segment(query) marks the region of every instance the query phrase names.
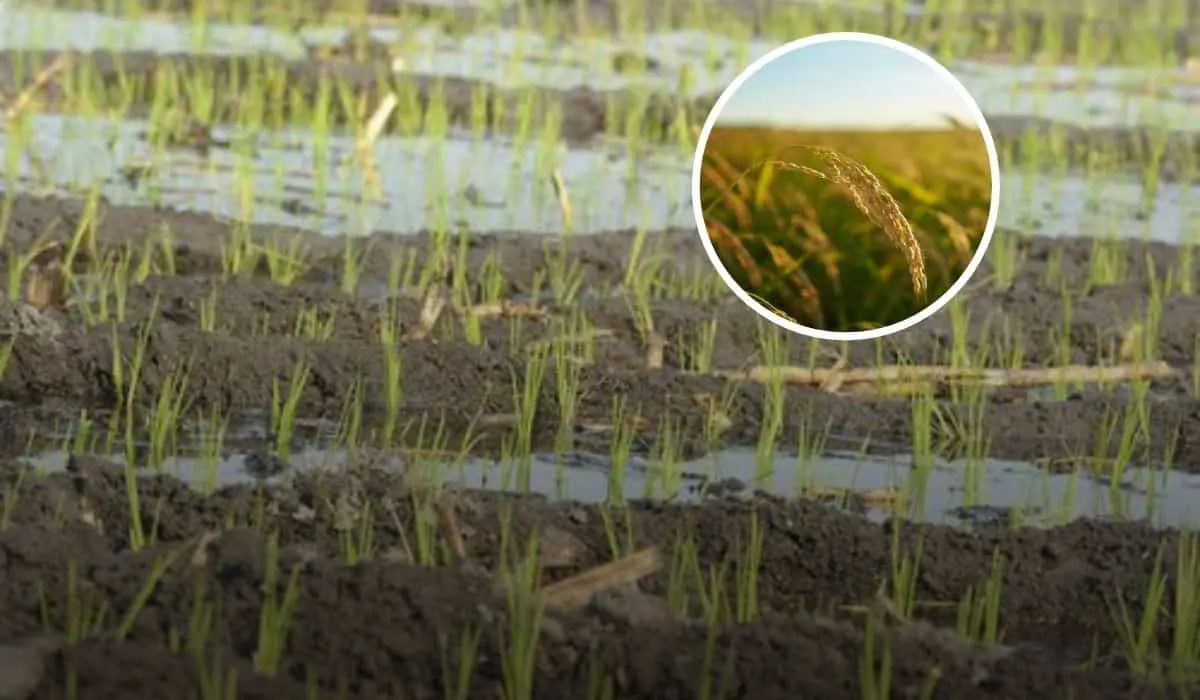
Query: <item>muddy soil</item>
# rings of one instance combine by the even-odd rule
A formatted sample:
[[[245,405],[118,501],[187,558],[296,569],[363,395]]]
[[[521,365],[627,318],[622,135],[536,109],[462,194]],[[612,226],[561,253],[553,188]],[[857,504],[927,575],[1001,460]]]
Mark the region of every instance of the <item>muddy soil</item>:
[[[137,397],[152,402],[175,373],[187,364],[193,410],[266,411],[280,380],[286,383],[302,362],[311,371],[298,405],[303,417],[338,419],[361,380],[367,419],[383,414],[387,368],[378,328],[392,308],[404,332],[417,327],[423,300],[416,290],[388,297],[386,278],[393,259],[429,259],[428,239],[380,235],[370,238],[358,295],[345,294],[336,281],[344,243],[271,227],[253,228],[256,237],[305,236],[309,244],[310,271],[287,288],[271,281],[265,270],[229,280],[221,273],[220,247],[230,234],[229,224],[204,216],[140,208],[104,207],[96,238],[113,247],[159,239],[164,227],[173,233],[176,275],[153,275],[127,292],[123,322],[86,323],[100,302],[82,295],[39,316],[53,329],[30,328],[25,306],[0,301],[0,320],[14,339],[11,358],[0,382],[0,397],[10,402],[10,433],[21,434],[30,419],[26,409],[102,412],[116,407],[123,393],[113,365],[114,343],[130,358],[146,328],[147,346]],[[570,240],[569,256],[580,264],[583,292],[565,308],[548,299],[529,300],[535,278],[551,269],[555,248],[536,235],[472,236],[464,275],[476,295],[485,264],[497,264],[507,285],[500,295],[519,304],[498,315],[480,317],[480,342],[467,342],[460,313],[444,312],[425,338],[409,338],[400,345],[404,418],[444,420],[453,433],[477,424],[480,451],[496,451],[516,411],[513,383],[525,377],[529,347],[571,331],[564,323],[578,312],[598,335],[592,360],[581,369],[577,424],[607,423],[617,394],[644,419],[646,445],[668,416],[685,429],[685,454],[694,457],[711,446],[701,438],[715,399],[723,408],[727,444],[754,444],[767,398],[761,386],[689,371],[701,336],[715,322],[711,368],[734,371],[760,362],[764,323],[723,287],[705,260],[693,230],[651,235],[645,256],[669,261],[659,274],[661,281],[680,280],[711,292],[699,297],[674,294],[650,302],[655,330],[665,341],[661,367],[654,367],[622,284],[632,231]],[[1145,332],[1152,287],[1149,260],[1159,281],[1180,269],[1179,251],[1167,245],[1127,244],[1111,255],[1124,256],[1128,279],[1113,286],[1088,284],[1093,242],[1020,239],[1021,269],[1010,288],[997,289],[986,261],[968,289],[964,338],[972,357],[1010,358],[1019,349],[1027,366],[1050,365],[1068,355],[1073,364],[1111,363],[1132,333]],[[1043,400],[1024,391],[998,390],[988,395],[987,413],[994,457],[1023,460],[1094,453],[1103,422],[1128,405],[1129,393],[1075,386],[1065,401]],[[1200,414],[1191,391],[1200,297],[1175,290],[1163,300],[1156,352],[1179,372],[1177,378],[1153,382],[1151,459],[1169,454],[1176,468],[1200,472]],[[782,447],[794,446],[807,429],[818,425],[860,443],[909,443],[914,417],[909,399],[833,393],[797,385],[788,390]],[[876,343],[825,344],[781,333],[790,364],[829,366],[844,354],[850,366],[870,367],[882,362],[946,363],[956,340],[954,316],[945,310],[920,326]],[[18,196],[12,208],[9,255],[48,230],[74,231],[83,206],[79,201]],[[548,447],[561,417],[552,362],[538,398],[535,435],[538,450]],[[302,315],[314,313],[333,324],[328,340],[295,334]],[[213,327],[201,329],[203,306],[214,302]],[[78,273],[89,269],[86,253],[75,260]],[[1073,293],[1063,301],[1063,284]]]
[[[140,511],[154,545],[132,551],[124,474],[93,458],[77,458],[68,472],[40,481],[11,458],[30,449],[27,435],[57,415],[113,409],[119,394],[112,364],[114,339],[129,356],[145,323],[153,321],[138,395],[143,403],[160,394],[170,371],[190,359],[192,409],[264,410],[301,359],[313,369],[299,414],[337,419],[356,379],[364,380],[367,413],[380,413],[385,373],[377,332],[392,255],[429,256],[428,237],[373,236],[357,294],[344,294],[336,284],[343,242],[272,227],[252,228],[253,237],[306,236],[312,269],[289,288],[275,285],[265,271],[224,280],[219,255],[230,224],[202,215],[105,205],[98,216],[100,249],[77,258],[80,273],[102,256],[172,232],[177,274],[152,276],[129,289],[124,323],[87,326],[83,299],[30,318],[28,308],[0,301],[0,324],[17,336],[0,385],[4,527],[0,532],[0,696],[26,681],[31,698],[160,698],[235,669],[240,698],[295,698],[315,686],[323,697],[440,697],[457,674],[460,645],[479,633],[469,697],[501,697],[509,600],[496,589],[502,515],[510,512],[514,541],[541,532],[546,582],[561,580],[612,558],[603,512],[591,506],[460,491],[446,496],[456,525],[442,530],[450,560],[434,569],[413,564],[414,479],[373,469],[387,455],[367,450],[323,478],[284,475],[281,486],[236,486],[207,499],[170,477],[149,478],[139,485]],[[681,533],[689,533],[703,566],[718,566],[747,542],[753,508],[763,529],[759,617],[710,635],[695,602],[684,612],[668,605],[671,573],[659,571],[630,588],[599,593],[583,608],[550,611],[542,622],[535,674],[535,697],[584,697],[599,677],[620,697],[697,697],[709,682],[726,697],[862,697],[861,660],[889,646],[896,694],[918,696],[936,676],[935,698],[1161,697],[1157,687],[1132,677],[1123,659],[1110,604],[1119,591],[1137,616],[1161,538],[1172,566],[1172,536],[1146,524],[1084,521],[1051,530],[961,532],[942,527],[880,525],[818,503],[756,499],[634,506],[628,531],[620,512],[609,514],[637,547],[656,546],[671,562]],[[643,448],[664,416],[680,418],[690,453],[700,453],[708,398],[730,391],[728,444],[753,444],[766,405],[762,389],[686,372],[685,351],[703,324],[716,317],[714,366],[734,369],[759,360],[759,320],[716,285],[692,230],[653,234],[645,254],[669,261],[660,277],[700,278],[714,295],[657,299],[652,306],[656,329],[667,341],[662,369],[650,369],[627,302],[619,297],[632,231],[577,238],[568,244],[584,275],[581,311],[595,327],[610,330],[583,375],[579,423],[607,421],[614,396],[621,395],[647,420]],[[513,412],[512,381],[523,377],[526,344],[557,333],[553,320],[525,319],[520,348],[511,347],[509,319],[484,319],[482,345],[468,344],[451,313],[426,338],[402,343],[405,417],[444,417],[461,432],[473,418]],[[972,344],[1008,320],[1031,365],[1050,360],[1064,315],[1061,287],[1084,289],[1094,243],[1029,239],[1019,243],[1022,269],[1008,291],[987,283],[994,270],[985,264],[967,303]],[[994,456],[1021,458],[1090,453],[1106,411],[1123,406],[1123,394],[1081,390],[1064,402],[1035,402],[998,391],[987,400]],[[1125,282],[1072,296],[1069,348],[1074,361],[1088,362],[1144,315],[1152,287],[1146,259],[1160,280],[1180,263],[1177,248],[1132,243],[1119,252],[1131,274]],[[1159,351],[1182,375],[1156,387],[1154,450],[1173,450],[1175,467],[1200,471],[1196,401],[1187,393],[1200,301],[1174,293],[1164,303]],[[783,441],[794,445],[803,424],[876,441],[907,442],[913,427],[909,400],[848,396],[797,387],[791,390]],[[284,570],[299,564],[298,596],[282,663],[273,677],[254,674],[269,532],[278,533]],[[513,233],[472,237],[464,274],[477,282],[489,257],[499,265],[508,298],[526,298],[553,251],[544,238]],[[997,550],[1006,568],[1000,617],[1004,644],[969,645],[952,633],[953,604],[985,579]],[[908,552],[924,533],[914,622],[879,613],[872,636],[856,606],[872,606],[891,565],[893,527]],[[84,207],[78,199],[15,197],[1,270],[38,235],[75,230]],[[945,358],[954,334],[948,313],[900,336],[847,348],[852,367],[905,356],[921,363]],[[551,373],[540,398],[536,447],[546,448],[559,420]],[[331,339],[319,342],[292,336],[299,314],[315,309],[335,320]],[[96,634],[64,644],[71,609],[94,613],[103,601],[109,609]],[[353,566],[343,560],[347,533],[373,532],[375,555]],[[158,554],[178,553],[135,617],[125,617],[145,589]],[[396,300],[406,328],[416,324],[422,299],[415,293]],[[200,331],[200,304],[216,290],[215,329]],[[199,632],[198,589],[215,602],[211,626]],[[477,449],[494,453],[506,429],[490,422]],[[793,362],[807,363],[812,345],[798,338],[787,345]],[[817,362],[831,364],[841,347],[817,344]],[[205,657],[170,650],[202,642]]]
[[[443,102],[450,125],[464,129],[471,127],[480,80],[407,73],[389,78],[392,58],[383,45],[367,45],[361,48],[374,58],[358,58],[349,47],[345,56],[290,60],[279,57],[212,57],[134,53],[97,53],[79,58],[110,95],[117,95],[120,79],[142,87],[124,107],[127,118],[147,118],[156,99],[154,74],[166,65],[181,76],[199,74],[213,79],[215,95],[239,95],[238,76],[266,69],[273,75],[286,74],[288,91],[313,105],[326,79],[349,87],[373,106],[389,91],[396,93],[402,104],[419,106],[423,112],[434,98]],[[560,137],[573,146],[587,146],[621,128],[630,109],[640,110],[647,134],[676,143],[679,115],[699,128],[718,98],[718,93],[692,99],[666,93],[640,93],[635,90],[598,90],[586,87],[501,89],[489,84],[492,96],[486,111],[487,136],[508,136],[517,125],[510,119],[496,117],[516,113],[516,105],[532,93],[534,97],[532,116],[537,124],[551,111],[561,115]],[[1084,128],[1036,117],[1001,116],[988,119],[998,146],[1018,164],[1029,158],[1045,159],[1047,138],[1062,146],[1055,158],[1068,166],[1082,167],[1102,151],[1112,166],[1143,172],[1146,153],[1161,152],[1160,177],[1171,182],[1189,171],[1200,158],[1200,136],[1193,131],[1152,132],[1146,128],[1116,127]],[[29,77],[56,58],[52,53],[0,52],[0,91],[11,94],[19,92]],[[210,128],[191,119],[173,119],[167,137],[168,145],[205,151],[228,146],[214,138]],[[39,96],[44,110],[58,109],[72,98],[61,84],[52,83]],[[353,117],[336,98],[331,105],[332,124],[344,128]],[[216,105],[217,119],[233,116],[237,97]],[[392,119],[386,132],[404,136],[402,123]],[[1025,147],[1032,133],[1042,145],[1032,151]],[[171,102],[186,105],[186,99],[171,91]],[[648,70],[656,70],[651,56],[646,56]]]
[[[361,380],[367,423],[382,415],[387,373],[378,330],[388,306],[398,309],[403,331],[417,326],[423,300],[417,291],[388,297],[386,279],[394,256],[430,257],[430,237],[378,234],[363,242],[363,276],[353,294],[337,284],[344,242],[279,227],[252,227],[254,239],[304,236],[310,268],[290,287],[273,283],[265,266],[237,279],[222,275],[221,251],[231,224],[208,216],[104,204],[97,218],[99,248],[75,259],[80,275],[122,247],[140,248],[170,230],[175,274],[154,273],[129,288],[122,322],[87,324],[97,300],[76,291],[64,307],[37,311],[17,300],[0,300],[0,345],[13,342],[0,391],[0,699],[204,697],[233,670],[239,698],[452,698],[447,689],[464,676],[466,697],[511,697],[503,669],[510,658],[511,600],[500,587],[504,545],[516,549],[538,532],[543,583],[561,581],[614,558],[609,522],[626,550],[655,546],[667,565],[635,584],[598,593],[579,607],[549,609],[540,624],[533,668],[534,697],[624,697],[863,698],[864,666],[889,678],[896,696],[950,698],[1181,697],[1133,675],[1124,659],[1112,605],[1120,596],[1140,616],[1158,547],[1163,546],[1168,598],[1174,594],[1177,534],[1134,523],[1088,520],[1053,529],[977,530],[870,521],[828,505],[758,496],[691,504],[639,503],[624,512],[527,496],[444,491],[430,513],[418,476],[376,469],[394,451],[363,450],[321,477],[285,472],[276,483],[229,487],[207,498],[170,476],[139,478],[137,513],[151,544],[133,548],[126,472],[96,456],[73,456],[66,473],[38,477],[17,456],[57,444],[55,422],[84,410],[101,419],[123,396],[113,354],[132,356],[143,331],[148,339],[136,397],[143,410],[186,362],[192,411],[268,411],[277,385],[304,363],[311,373],[298,406],[300,417],[338,419]],[[477,454],[498,453],[530,345],[563,334],[561,320],[576,312],[605,333],[582,372],[577,420],[580,448],[604,454],[608,446],[585,426],[607,422],[618,395],[644,419],[635,448],[644,452],[664,418],[679,421],[687,457],[714,447],[701,437],[713,397],[729,396],[722,445],[754,444],[768,403],[762,387],[689,371],[690,351],[711,321],[714,368],[735,370],[761,361],[761,322],[718,284],[691,230],[652,232],[645,256],[667,261],[658,276],[708,293],[663,295],[650,303],[655,330],[665,340],[661,366],[652,368],[623,286],[632,230],[574,239],[567,245],[583,276],[581,299],[567,308],[529,296],[554,259],[546,238],[514,232],[471,237],[463,274],[476,292],[489,260],[499,266],[504,299],[537,306],[514,341],[512,314],[482,318],[482,342],[466,342],[459,313],[445,312],[427,337],[402,342],[403,420],[442,419],[453,436],[475,430]],[[1130,244],[1104,254],[1130,271],[1119,285],[1088,284],[1093,242],[1034,239],[1020,240],[1021,269],[1010,287],[998,289],[990,262],[981,267],[965,301],[967,345],[976,353],[1019,347],[1028,366],[1062,359],[1089,364],[1111,353],[1146,316],[1154,283],[1180,267],[1180,250],[1166,245]],[[985,399],[993,457],[1024,460],[1095,453],[1102,423],[1130,401],[1127,392],[1080,387],[1064,401],[1035,400],[1023,392],[995,391]],[[1200,297],[1172,290],[1162,304],[1157,351],[1180,375],[1154,384],[1147,460],[1170,454],[1174,468],[1200,472],[1200,418],[1192,388]],[[856,442],[908,444],[914,430],[910,400],[789,388],[781,449],[814,425]],[[884,341],[846,346],[784,339],[789,362],[870,367],[880,361],[944,362],[959,333],[945,311],[923,325]],[[696,585],[675,562],[682,540],[694,543],[700,570],[735,569],[751,538],[752,521],[762,530],[757,613],[739,624],[703,622]],[[15,196],[0,269],[39,236],[75,231],[85,210],[79,199]],[[273,676],[254,673],[274,540],[284,576],[297,566],[297,595],[280,664]],[[971,644],[953,632],[955,604],[986,581],[994,556],[1003,564],[999,643]],[[544,95],[564,105],[564,138],[583,143],[606,131],[606,95],[579,90]],[[880,596],[896,558],[920,552],[914,615],[902,621]],[[323,71],[376,90],[376,65],[341,62],[287,64],[291,84],[310,91]],[[534,448],[547,450],[561,418],[552,365],[539,395]],[[296,322],[314,311],[334,324],[326,341],[296,336]],[[464,121],[472,84],[450,81],[445,96],[456,124]],[[432,523],[437,566],[425,566],[413,552],[421,522]],[[408,95],[427,101],[434,81],[418,76]],[[372,545],[355,564],[346,559],[349,540]],[[460,665],[464,640],[477,642],[469,673]],[[229,71],[230,59],[174,58],[187,61]],[[0,57],[0,82],[11,88],[12,56]],[[215,299],[214,328],[201,329],[206,299]],[[1155,641],[1166,646],[1174,630],[1165,615]],[[1001,140],[1029,124],[998,121]],[[175,555],[159,579],[151,573],[162,555]],[[148,57],[128,56],[125,64],[149,72]],[[1137,135],[1111,134],[1132,152]],[[886,647],[892,669],[874,669]]]
[[[593,507],[474,492],[444,492],[437,538],[452,554],[435,567],[416,566],[410,553],[416,509],[404,475],[379,473],[356,461],[341,475],[299,479],[273,491],[237,486],[205,498],[168,476],[141,481],[141,508],[154,544],[131,551],[125,485],[120,470],[85,456],[67,474],[17,483],[17,466],[2,467],[7,525],[0,533],[0,639],[9,639],[0,693],[26,682],[30,698],[97,698],[175,697],[233,668],[241,698],[295,698],[316,686],[320,697],[439,698],[458,676],[462,639],[478,634],[469,697],[501,697],[509,599],[497,591],[503,520],[516,547],[538,532],[543,584],[557,581],[613,559],[603,513]],[[599,677],[620,697],[699,697],[708,682],[721,697],[863,697],[863,659],[881,659],[884,647],[892,653],[891,681],[897,697],[915,696],[934,679],[932,698],[1163,698],[1152,685],[1131,677],[1123,662],[1109,602],[1122,592],[1131,610],[1140,611],[1155,549],[1165,541],[1168,569],[1173,566],[1173,537],[1136,524],[1081,522],[1057,529],[970,534],[939,527],[876,525],[814,502],[712,501],[699,506],[641,504],[607,513],[632,548],[657,547],[668,565],[634,585],[597,593],[582,607],[549,609],[541,623],[534,675],[534,697],[585,697]],[[756,617],[741,624],[722,623],[710,637],[692,587],[672,588],[672,557],[688,532],[704,568],[732,562],[748,540],[753,512],[764,533]],[[252,674],[269,564],[266,532],[278,537],[280,571],[299,566],[298,593],[281,664],[272,678]],[[970,644],[952,632],[954,603],[985,581],[995,552],[1005,571],[1000,618],[1004,644]],[[874,606],[892,563],[893,536],[903,557],[923,543],[914,617],[909,623],[875,612],[873,653],[866,650],[866,616],[847,606]],[[343,556],[347,522],[345,504],[352,513],[374,512],[374,554],[350,566]],[[104,602],[109,615],[95,634],[64,639],[71,606],[86,618]],[[150,579],[151,567],[169,552],[177,555],[159,579]],[[201,628],[197,599],[209,602],[210,623]],[[691,606],[681,605],[671,590],[689,590]],[[205,656],[169,651],[201,645]],[[119,637],[109,631],[128,618]],[[125,615],[143,597],[137,616]]]

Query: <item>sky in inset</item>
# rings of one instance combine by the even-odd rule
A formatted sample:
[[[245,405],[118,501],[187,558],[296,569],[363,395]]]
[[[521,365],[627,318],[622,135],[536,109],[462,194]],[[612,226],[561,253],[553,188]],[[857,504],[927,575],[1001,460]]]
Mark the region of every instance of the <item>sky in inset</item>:
[[[840,40],[800,47],[776,58],[748,78],[725,104],[718,117],[718,127],[751,124],[798,128],[843,129],[927,128],[947,125],[947,115],[964,124],[974,125],[975,121],[967,104],[944,77],[916,58],[891,47],[859,40]]]

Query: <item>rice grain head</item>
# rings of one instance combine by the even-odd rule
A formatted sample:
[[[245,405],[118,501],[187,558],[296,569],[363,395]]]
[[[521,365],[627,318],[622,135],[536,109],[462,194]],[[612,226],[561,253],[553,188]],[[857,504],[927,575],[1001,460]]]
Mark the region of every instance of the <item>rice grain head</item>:
[[[927,289],[926,267],[923,252],[909,222],[895,199],[876,176],[862,163],[838,151],[820,146],[802,145],[788,148],[784,152],[801,151],[815,156],[826,167],[824,171],[787,160],[774,159],[767,162],[777,167],[796,171],[835,183],[844,189],[855,207],[883,231],[892,245],[905,255],[915,296],[923,300]]]

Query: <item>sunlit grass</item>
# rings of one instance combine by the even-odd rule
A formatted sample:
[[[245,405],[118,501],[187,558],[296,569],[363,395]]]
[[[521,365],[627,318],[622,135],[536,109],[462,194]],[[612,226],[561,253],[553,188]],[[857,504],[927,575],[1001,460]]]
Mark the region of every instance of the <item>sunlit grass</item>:
[[[991,180],[983,138],[974,130],[845,134],[724,127],[714,128],[707,143],[701,193],[707,231],[725,267],[744,289],[764,299],[804,325],[825,330],[862,330],[889,325],[907,318],[948,289],[966,269],[982,237],[990,206]],[[832,154],[809,166],[805,151],[783,156],[789,149],[819,147]]]

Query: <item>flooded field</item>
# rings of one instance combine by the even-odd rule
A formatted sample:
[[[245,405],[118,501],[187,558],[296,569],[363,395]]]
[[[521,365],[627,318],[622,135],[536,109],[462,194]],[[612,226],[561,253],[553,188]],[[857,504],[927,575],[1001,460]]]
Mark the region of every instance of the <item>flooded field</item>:
[[[836,698],[1185,697],[1200,691],[1200,542],[1193,533],[1200,504],[1200,277],[1193,258],[1200,233],[1200,7],[1195,3],[870,2],[514,3],[423,2],[0,2],[0,557],[0,698]],[[838,345],[789,336],[742,307],[707,263],[692,218],[689,174],[700,126],[722,88],[751,61],[794,37],[844,29],[888,34],[926,48],[960,76],[992,123],[1003,171],[999,230],[965,293],[923,325],[881,340]]]

